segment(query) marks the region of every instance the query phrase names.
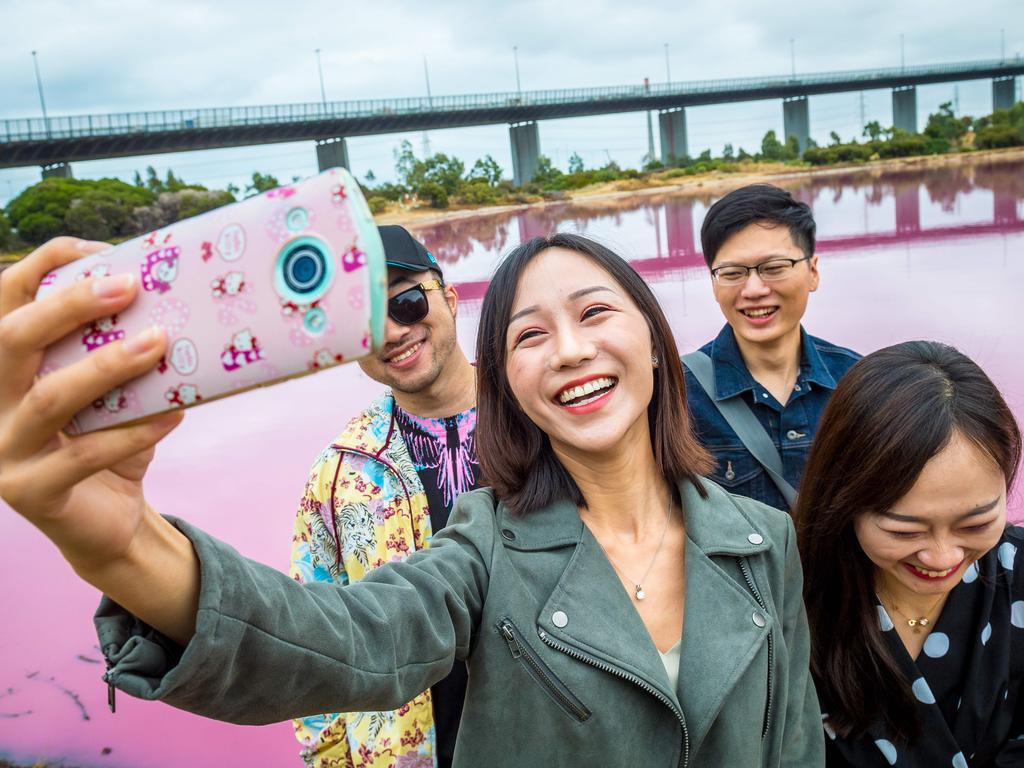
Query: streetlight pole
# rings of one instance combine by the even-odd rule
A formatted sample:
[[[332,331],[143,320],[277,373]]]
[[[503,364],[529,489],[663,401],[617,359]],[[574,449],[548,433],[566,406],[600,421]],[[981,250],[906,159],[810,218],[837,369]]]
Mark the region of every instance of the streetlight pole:
[[[666,76],[666,82],[671,83],[670,65],[669,52],[669,44],[665,42],[664,47],[665,54]]]
[[[32,57],[42,113],[48,139],[50,135],[50,128],[48,120],[43,90],[37,56],[37,51],[33,50],[31,53]]]
[[[432,108],[432,98],[427,57],[423,54],[423,62],[426,88],[428,103],[428,107]],[[422,135],[423,153],[425,158],[433,157],[431,149],[429,135],[425,129]]]
[[[517,92],[521,97],[521,86],[519,69],[518,60],[518,46],[513,46],[515,69],[517,88]]]
[[[325,112],[326,110],[326,100],[322,67],[320,52],[319,48],[315,49],[317,61],[321,94],[322,102]]]

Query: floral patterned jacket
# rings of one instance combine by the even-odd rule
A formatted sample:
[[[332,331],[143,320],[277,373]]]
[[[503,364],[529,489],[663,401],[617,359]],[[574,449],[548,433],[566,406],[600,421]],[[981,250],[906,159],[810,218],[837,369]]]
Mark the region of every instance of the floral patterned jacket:
[[[362,579],[369,571],[389,561],[403,560],[414,551],[428,547],[432,532],[424,489],[393,417],[394,398],[388,391],[348,423],[341,435],[319,455],[312,468],[296,517],[293,536],[290,575],[301,583],[321,581],[345,584]],[[433,768],[436,741],[429,688],[396,711],[320,714],[293,721],[297,738],[303,746],[301,754],[308,768]]]

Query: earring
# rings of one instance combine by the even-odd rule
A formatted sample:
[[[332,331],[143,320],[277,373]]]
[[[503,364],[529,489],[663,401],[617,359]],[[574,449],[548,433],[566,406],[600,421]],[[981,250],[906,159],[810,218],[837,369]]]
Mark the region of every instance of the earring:
[[[652,365],[655,369],[659,367],[659,360],[657,356],[658,355],[652,355],[651,358]]]

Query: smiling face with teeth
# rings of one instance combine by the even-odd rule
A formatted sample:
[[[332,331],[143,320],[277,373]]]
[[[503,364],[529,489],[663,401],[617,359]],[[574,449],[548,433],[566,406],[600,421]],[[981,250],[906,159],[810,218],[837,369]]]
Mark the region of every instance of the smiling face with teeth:
[[[751,272],[746,282],[740,285],[724,285],[712,280],[714,295],[727,321],[732,328],[742,351],[752,345],[776,345],[798,347],[800,325],[810,293],[817,289],[819,280],[817,256],[812,256],[810,260],[796,264],[788,276],[780,280],[766,282],[755,272]],[[713,269],[729,265],[753,267],[768,260],[780,258],[798,260],[806,255],[794,242],[787,226],[754,221],[729,237],[720,247],[711,265]]]
[[[954,433],[948,445],[926,464],[911,489],[888,510],[880,513],[866,513],[856,519],[854,530],[861,547],[876,568],[876,584],[898,602],[902,599],[913,605],[915,596],[935,598],[950,591],[960,580],[966,568],[996,545],[1002,535],[1006,521],[1006,480],[991,457],[958,433]]]
[[[650,450],[651,441],[647,413],[653,394],[652,337],[647,321],[623,288],[604,269],[588,257],[568,249],[553,247],[537,255],[521,273],[506,337],[506,370],[512,394],[527,417],[548,436],[560,460],[613,450]]]
[[[446,371],[452,371],[459,366],[449,364],[457,348],[455,316],[457,307],[457,294],[452,286],[445,284],[444,289],[425,291],[430,311],[423,320],[412,325],[402,325],[387,317],[385,321],[385,345],[375,354],[358,360],[359,367],[371,378],[390,387],[397,393],[415,395],[438,387],[444,383]],[[436,279],[437,275],[431,271],[413,272],[393,267],[388,267],[389,298],[422,282]]]

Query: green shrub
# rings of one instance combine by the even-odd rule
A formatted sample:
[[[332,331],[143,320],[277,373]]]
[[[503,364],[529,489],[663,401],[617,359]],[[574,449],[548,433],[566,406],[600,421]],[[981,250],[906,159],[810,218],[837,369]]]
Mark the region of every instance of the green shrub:
[[[234,197],[228,191],[184,189],[174,194],[178,197],[178,215],[179,219],[189,218],[234,202]]]
[[[427,181],[420,185],[417,190],[417,194],[421,199],[425,199],[430,207],[441,209],[446,209],[449,205],[449,199],[448,194],[444,187],[439,183],[434,181]]]
[[[17,230],[20,238],[31,244],[40,244],[63,233],[64,220],[46,213],[29,213],[19,219]]]
[[[974,144],[978,149],[988,149],[1024,146],[1024,133],[1020,130],[1009,124],[989,125],[979,130],[975,137]]]
[[[491,205],[496,204],[499,200],[499,191],[496,187],[492,186],[485,180],[481,179],[462,184],[459,189],[458,196],[462,203],[472,205]]]
[[[386,212],[388,205],[388,199],[379,195],[373,195],[368,198],[367,202],[371,213],[376,215]]]
[[[5,250],[13,247],[14,241],[13,235],[10,223],[3,211],[0,211],[0,248]]]
[[[18,231],[21,238],[31,244],[38,244],[57,234],[105,233],[102,237],[134,234],[132,214],[136,207],[152,204],[156,196],[148,190],[127,184],[117,179],[85,180],[66,178],[49,178],[23,191],[8,206],[11,223]]]
[[[74,201],[64,218],[63,234],[74,236],[86,239],[105,241],[110,239],[113,235],[112,228],[98,210],[79,199]]]

